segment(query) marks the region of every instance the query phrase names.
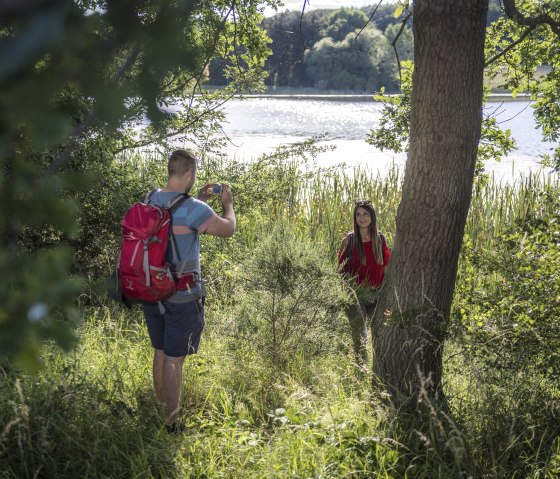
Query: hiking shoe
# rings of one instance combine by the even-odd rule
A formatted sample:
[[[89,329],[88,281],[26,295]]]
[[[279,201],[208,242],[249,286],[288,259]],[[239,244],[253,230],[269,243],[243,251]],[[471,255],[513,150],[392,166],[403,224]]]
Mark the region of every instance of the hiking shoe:
[[[175,434],[183,432],[185,430],[185,426],[183,422],[181,420],[177,420],[170,424],[166,424],[166,428],[167,432],[171,434]]]

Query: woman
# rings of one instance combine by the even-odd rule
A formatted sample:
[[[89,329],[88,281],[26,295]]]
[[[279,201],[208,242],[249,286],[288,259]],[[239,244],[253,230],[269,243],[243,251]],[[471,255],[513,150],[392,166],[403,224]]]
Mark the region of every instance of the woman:
[[[390,252],[384,235],[378,232],[375,210],[370,200],[362,200],[355,203],[354,212],[354,230],[346,235],[341,244],[338,255],[339,263],[342,267],[342,271],[354,279],[357,287],[356,291],[358,301],[347,309],[347,313],[352,330],[354,348],[358,361],[364,365],[367,361],[367,318],[375,311],[377,292],[383,282],[385,273],[390,259]]]

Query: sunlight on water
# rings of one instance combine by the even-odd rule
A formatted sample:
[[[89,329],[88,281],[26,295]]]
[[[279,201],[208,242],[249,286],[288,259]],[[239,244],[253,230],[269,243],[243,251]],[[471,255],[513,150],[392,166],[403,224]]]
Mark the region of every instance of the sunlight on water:
[[[335,145],[337,150],[323,153],[318,157],[318,165],[329,166],[344,163],[348,165],[365,165],[373,171],[385,172],[394,164],[404,167],[406,160],[406,154],[378,150],[364,141],[369,131],[380,119],[380,104],[372,101],[339,101],[306,99],[253,98],[245,100],[231,100],[224,108],[228,122],[224,126],[224,131],[232,143],[228,155],[241,159],[253,159],[265,153],[272,153],[277,146],[298,143],[315,136],[324,135],[319,145]],[[541,169],[540,156],[551,151],[553,144],[543,143],[532,115],[533,111],[529,101],[489,102],[484,109],[484,114],[496,117],[500,128],[511,130],[519,148],[501,162],[487,161],[486,170],[500,180],[511,181],[530,171],[536,172]]]

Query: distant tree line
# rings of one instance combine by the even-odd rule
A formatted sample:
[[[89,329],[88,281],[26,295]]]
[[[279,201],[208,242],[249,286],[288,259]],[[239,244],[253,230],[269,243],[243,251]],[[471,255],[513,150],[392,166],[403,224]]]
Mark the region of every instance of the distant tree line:
[[[391,44],[399,29],[402,21],[394,18],[394,4],[379,7],[372,21],[368,22],[371,8],[358,9],[350,8],[309,10],[301,17],[301,12],[285,12],[263,19],[263,26],[271,40],[272,55],[267,59],[266,68],[268,75],[266,82],[268,87],[313,88],[324,90],[348,90],[362,92],[379,91],[383,86],[388,91],[398,91],[398,70],[396,57]],[[412,34],[408,24],[398,41],[397,46],[400,59],[412,59]],[[216,59],[209,67],[209,85],[225,85],[226,81],[222,73],[225,64]]]
[[[285,12],[264,19],[262,24],[271,40],[270,46],[272,53],[265,65],[268,76],[265,82],[269,88],[312,88],[322,90],[330,90],[364,92],[376,92],[383,88],[388,92],[399,92],[399,80],[397,56],[391,43],[399,32],[403,21],[402,16],[395,19],[395,4],[380,5],[370,21],[374,7],[309,10],[302,16],[300,11]],[[413,56],[412,20],[408,21],[396,43],[399,61],[411,60]],[[227,62],[217,59],[210,63],[208,85],[227,85],[223,72]],[[498,0],[492,0],[488,21],[492,22],[501,15]]]

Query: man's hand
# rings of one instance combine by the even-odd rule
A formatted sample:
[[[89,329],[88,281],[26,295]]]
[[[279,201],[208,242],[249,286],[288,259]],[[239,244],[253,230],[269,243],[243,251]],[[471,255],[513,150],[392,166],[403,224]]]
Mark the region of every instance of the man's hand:
[[[221,198],[220,197],[223,206],[229,206],[233,204],[233,199],[232,194],[230,188],[228,184],[222,184],[223,188],[222,191]]]
[[[219,196],[221,201],[223,210],[222,217],[214,216],[208,225],[206,232],[208,234],[221,237],[229,237],[234,234],[236,227],[236,219],[233,207],[233,200],[231,191],[229,185],[223,184],[222,192],[221,195],[216,195],[212,193],[212,183],[202,188],[198,198],[205,202],[203,198],[207,199],[211,196]]]
[[[218,195],[213,194],[213,187],[214,183],[208,183],[202,187],[199,191],[197,198],[198,199],[203,202],[207,203],[208,199],[213,196],[220,196]]]

